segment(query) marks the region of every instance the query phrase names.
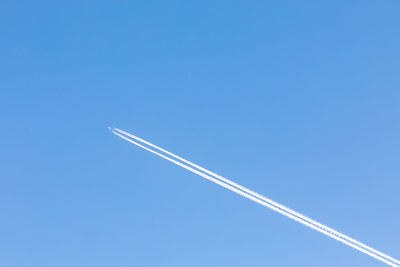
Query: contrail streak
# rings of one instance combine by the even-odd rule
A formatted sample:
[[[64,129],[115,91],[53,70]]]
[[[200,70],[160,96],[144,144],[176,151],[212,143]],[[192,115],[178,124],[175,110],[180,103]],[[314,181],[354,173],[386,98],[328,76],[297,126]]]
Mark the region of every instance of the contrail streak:
[[[400,261],[393,258],[362,243],[320,223],[268,198],[246,188],[232,181],[178,156],[149,142],[117,128],[109,128],[114,134],[142,148],[167,160],[192,172],[223,187],[251,200],[269,208],[302,224],[307,226],[332,238],[364,253],[374,258],[391,266],[400,267]],[[155,148],[158,152],[150,148],[149,147]],[[166,154],[174,158],[167,157]]]

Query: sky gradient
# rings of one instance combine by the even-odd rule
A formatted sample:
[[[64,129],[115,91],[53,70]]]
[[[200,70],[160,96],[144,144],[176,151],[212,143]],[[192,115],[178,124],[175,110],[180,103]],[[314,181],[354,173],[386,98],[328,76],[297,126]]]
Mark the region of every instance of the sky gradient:
[[[154,156],[122,140],[109,132],[107,126],[118,127],[150,141],[361,241],[398,259],[400,255],[400,24],[398,1],[338,1],[321,3],[317,1],[216,1],[113,1],[32,1],[21,2],[3,1],[0,5],[0,117],[3,127],[0,136],[0,265],[13,267],[204,266],[346,266],[386,266],[373,259]]]

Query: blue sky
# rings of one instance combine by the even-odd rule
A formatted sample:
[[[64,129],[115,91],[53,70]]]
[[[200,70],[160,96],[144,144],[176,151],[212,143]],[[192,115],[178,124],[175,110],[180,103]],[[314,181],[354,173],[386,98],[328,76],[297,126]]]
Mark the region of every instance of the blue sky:
[[[384,266],[375,260],[139,149],[111,134],[106,127],[111,125],[134,133],[364,242],[396,258],[400,258],[400,138],[400,26],[398,1],[225,1],[3,1],[0,5],[0,117],[3,129],[0,134],[0,265],[12,267],[151,266]]]

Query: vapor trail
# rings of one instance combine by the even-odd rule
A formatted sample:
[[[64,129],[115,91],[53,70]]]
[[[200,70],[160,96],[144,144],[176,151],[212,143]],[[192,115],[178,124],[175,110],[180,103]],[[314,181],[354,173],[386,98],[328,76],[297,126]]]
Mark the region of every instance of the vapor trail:
[[[277,212],[294,220],[345,244],[358,250],[391,266],[398,267],[400,266],[400,261],[393,258],[366,245],[318,222],[284,206],[242,186],[232,181],[180,157],[147,141],[142,139],[122,130],[115,128],[109,128],[116,135],[144,149],[161,157],[198,175],[232,191],[242,196],[252,200]],[[158,150],[158,152],[145,146],[143,144],[154,148]],[[175,160],[160,153],[162,152],[176,159]]]
[[[312,219],[307,217],[276,202],[238,184],[204,168],[180,157],[168,151],[149,142],[131,134],[117,128],[113,130],[143,143],[156,149],[177,159],[189,165],[210,175],[228,184],[241,190],[262,200],[299,218],[308,222],[337,236],[365,249],[370,251],[375,254],[379,255],[385,258],[398,264],[400,264],[400,261],[397,260],[364,244],[343,234]]]

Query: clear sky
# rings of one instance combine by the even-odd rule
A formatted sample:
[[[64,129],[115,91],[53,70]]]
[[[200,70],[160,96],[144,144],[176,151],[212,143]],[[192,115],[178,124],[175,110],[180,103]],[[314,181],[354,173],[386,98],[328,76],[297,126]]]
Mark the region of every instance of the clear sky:
[[[396,258],[400,258],[400,1],[5,1],[0,4],[0,167],[0,265],[10,267],[70,267],[231,266],[385,266],[371,258],[137,148],[108,132],[107,126],[119,127],[155,143],[362,241]]]

